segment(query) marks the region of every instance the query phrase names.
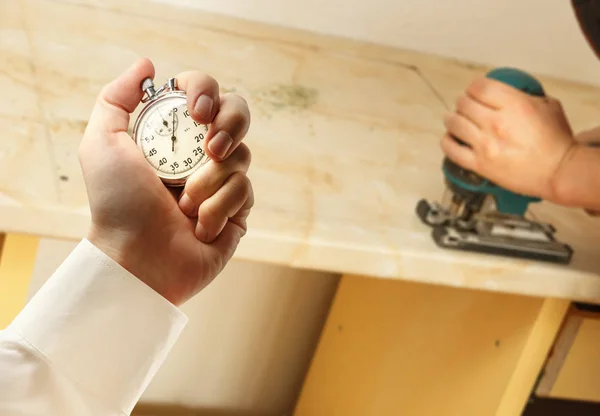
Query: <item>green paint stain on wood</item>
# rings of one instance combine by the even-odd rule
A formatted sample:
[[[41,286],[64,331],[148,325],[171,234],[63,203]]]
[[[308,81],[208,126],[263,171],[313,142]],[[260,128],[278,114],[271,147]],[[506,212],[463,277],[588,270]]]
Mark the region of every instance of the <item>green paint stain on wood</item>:
[[[258,95],[258,101],[276,110],[288,108],[293,109],[306,109],[316,104],[318,97],[318,92],[315,88],[310,88],[300,85],[277,85],[262,91]]]

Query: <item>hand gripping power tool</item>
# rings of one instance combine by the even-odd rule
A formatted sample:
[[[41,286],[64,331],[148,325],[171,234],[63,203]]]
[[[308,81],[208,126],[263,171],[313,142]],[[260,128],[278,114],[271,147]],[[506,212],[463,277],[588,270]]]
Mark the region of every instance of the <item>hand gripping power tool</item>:
[[[424,223],[432,227],[432,236],[437,245],[444,248],[547,261],[566,264],[570,262],[573,251],[569,246],[556,240],[554,236],[556,230],[549,224],[541,223],[525,218],[529,205],[542,201],[538,198],[515,193],[501,187],[469,170],[464,169],[445,157],[442,166],[442,171],[445,179],[446,191],[441,203],[422,200],[418,202],[416,209],[417,214]],[[541,84],[531,75],[514,68],[497,68],[487,73],[487,77],[504,83],[534,96],[544,97],[545,93]],[[464,145],[459,138],[454,138]]]

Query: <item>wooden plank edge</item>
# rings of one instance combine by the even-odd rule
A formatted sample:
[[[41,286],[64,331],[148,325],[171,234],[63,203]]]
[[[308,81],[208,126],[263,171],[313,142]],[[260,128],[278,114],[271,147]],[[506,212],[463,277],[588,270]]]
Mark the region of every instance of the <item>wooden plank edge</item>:
[[[584,318],[583,314],[577,313],[575,308],[572,306],[560,330],[553,348],[542,371],[542,375],[540,379],[535,392],[537,396],[544,397],[549,396],[556,381],[563,365],[577,335]]]
[[[503,394],[495,414],[497,416],[516,416],[521,415],[526,406],[532,391],[535,387],[536,382],[569,309],[571,302],[567,300],[551,298],[545,299],[516,365],[508,384]]]

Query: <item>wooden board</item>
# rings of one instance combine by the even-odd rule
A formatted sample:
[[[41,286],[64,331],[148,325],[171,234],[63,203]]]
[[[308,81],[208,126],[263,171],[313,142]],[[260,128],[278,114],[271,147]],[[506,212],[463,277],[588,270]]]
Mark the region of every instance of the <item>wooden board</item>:
[[[22,0],[1,3],[0,11],[0,86],[4,94],[0,102],[0,116],[8,130],[0,146],[0,230],[78,239],[85,235],[90,218],[76,151],[97,92],[139,56],[151,57],[157,68],[157,83],[188,68],[204,70],[219,79],[224,92],[235,90],[248,99],[254,120],[247,140],[253,151],[252,177],[257,201],[249,222],[249,232],[236,254],[236,258],[314,269],[443,284],[462,287],[600,302],[600,259],[594,249],[600,245],[599,223],[581,212],[544,205],[535,210],[541,220],[551,220],[560,231],[559,237],[573,245],[577,254],[570,268],[526,261],[439,250],[430,237],[430,230],[419,221],[413,211],[420,197],[438,199],[444,191],[440,168],[442,154],[438,145],[444,111],[480,68],[421,54],[254,23],[149,2],[76,0],[72,1]],[[549,89],[564,97],[576,129],[591,127],[600,112],[597,89],[544,78]]]
[[[494,415],[503,398],[544,303],[542,299],[392,281],[377,281],[364,277],[344,276],[340,285],[296,409],[294,416],[335,415],[351,416],[356,415]]]

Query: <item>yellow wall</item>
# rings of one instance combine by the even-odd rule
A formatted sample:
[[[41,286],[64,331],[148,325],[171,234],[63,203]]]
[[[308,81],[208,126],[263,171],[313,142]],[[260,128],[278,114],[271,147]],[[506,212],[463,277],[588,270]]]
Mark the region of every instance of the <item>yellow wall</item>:
[[[550,397],[562,398],[574,400],[579,400],[600,402],[600,319],[583,319],[573,343],[559,372],[555,383],[550,393]]]
[[[5,328],[13,319],[23,307],[27,299],[27,294],[37,250],[39,239],[31,236],[14,234],[11,234],[6,236],[2,236],[4,243],[2,247],[0,259],[0,329]]]
[[[494,415],[500,407],[507,408],[519,404],[505,398],[524,351],[534,350],[530,337],[545,305],[543,299],[404,282],[380,280],[349,276],[343,278],[298,404],[295,416],[326,416],[401,415],[435,416]],[[529,380],[529,387],[522,383],[526,398],[543,363],[544,353],[550,348],[551,338],[539,354],[538,369],[515,381]],[[563,315],[554,320],[553,333],[558,330]],[[513,411],[502,411],[499,416],[517,416]],[[565,313],[568,302],[558,308],[550,308]]]

